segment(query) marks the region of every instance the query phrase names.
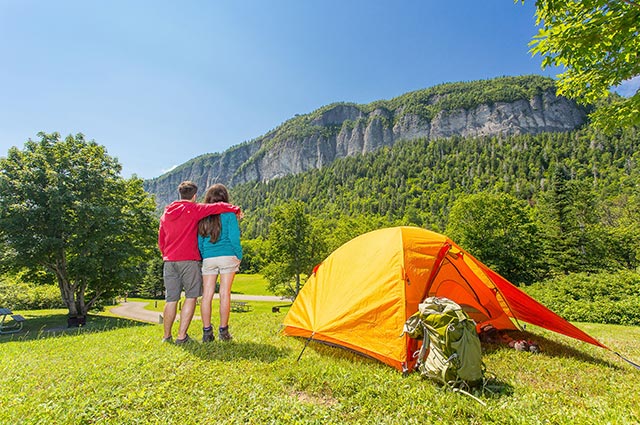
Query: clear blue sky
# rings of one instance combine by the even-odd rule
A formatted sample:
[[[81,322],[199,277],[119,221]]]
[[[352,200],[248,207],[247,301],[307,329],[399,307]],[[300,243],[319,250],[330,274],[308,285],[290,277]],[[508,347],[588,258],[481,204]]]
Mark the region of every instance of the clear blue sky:
[[[0,157],[13,145],[22,148],[28,139],[37,140],[37,132],[59,132],[63,136],[80,132],[104,146],[123,166],[123,176],[156,177],[171,168],[203,153],[218,152],[259,136],[297,114],[308,113],[324,105],[338,101],[366,103],[446,82],[478,80],[506,75],[542,74],[555,77],[556,70],[540,70],[540,57],[531,57],[528,44],[536,32],[533,1],[515,4],[512,0],[461,0],[453,2],[430,0],[268,0],[183,0],[91,1],[83,0],[0,0]]]

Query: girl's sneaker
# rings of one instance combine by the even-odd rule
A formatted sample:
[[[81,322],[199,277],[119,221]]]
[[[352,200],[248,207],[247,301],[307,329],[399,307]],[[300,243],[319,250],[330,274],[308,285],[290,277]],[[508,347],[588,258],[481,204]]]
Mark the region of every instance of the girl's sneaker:
[[[228,327],[224,327],[226,328],[219,328],[219,337],[221,341],[229,341],[233,339],[232,335],[229,332]]]

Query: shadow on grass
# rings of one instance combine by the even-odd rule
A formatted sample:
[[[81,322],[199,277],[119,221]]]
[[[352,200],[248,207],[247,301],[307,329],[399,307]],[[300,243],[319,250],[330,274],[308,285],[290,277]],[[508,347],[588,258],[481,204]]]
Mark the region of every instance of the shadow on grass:
[[[380,365],[383,367],[388,367],[376,359],[351,349],[321,341],[313,340],[306,349],[309,349],[323,356],[330,356],[337,359],[343,359],[350,362],[357,363],[368,363]],[[485,384],[481,387],[467,389],[469,393],[482,399],[497,398],[513,395],[514,389],[512,385],[504,381],[500,380],[492,374],[485,374]],[[408,379],[412,379],[430,381],[434,385],[443,389],[449,389],[440,382],[421,376],[418,371],[413,371],[403,374]]]
[[[537,355],[541,355],[554,358],[566,358],[570,357],[578,360],[597,365],[606,366],[618,370],[622,370],[620,365],[596,357],[560,342],[554,341],[541,335],[532,333],[525,331],[511,331],[506,333],[514,340],[523,340],[531,341],[538,345],[539,349]],[[490,353],[503,350],[515,350],[506,344],[494,343],[482,343],[483,353]]]
[[[21,331],[16,333],[0,335],[0,344],[13,341],[26,341],[63,336],[64,335],[76,335],[95,332],[109,331],[114,329],[141,326],[152,326],[152,324],[121,318],[89,314],[87,317],[87,323],[85,326],[74,328],[67,327],[67,314],[36,315],[27,313],[23,315],[26,320]]]
[[[249,360],[254,360],[259,362],[270,363],[289,355],[290,349],[278,347],[272,345],[245,341],[240,342],[238,341],[223,342],[216,340],[216,341],[204,344],[195,342],[186,344],[179,347],[205,360],[220,361],[236,361],[240,359]]]

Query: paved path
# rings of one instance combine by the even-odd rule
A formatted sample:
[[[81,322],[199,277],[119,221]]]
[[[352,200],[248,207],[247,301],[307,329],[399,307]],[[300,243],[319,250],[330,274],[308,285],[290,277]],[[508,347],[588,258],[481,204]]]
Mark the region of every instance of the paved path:
[[[120,305],[112,308],[110,312],[118,316],[141,321],[155,323],[162,323],[160,313],[144,309],[148,302],[134,302],[130,301],[120,303]]]
[[[142,302],[130,301],[128,302],[123,302],[109,310],[115,315],[136,320],[152,323],[162,323],[161,313],[143,308],[150,302]],[[264,301],[290,303],[290,300],[275,296],[241,295],[243,294],[232,294],[231,297],[232,301]],[[217,293],[213,299],[219,299],[218,294]],[[179,318],[179,312],[176,317]],[[195,320],[197,317],[193,316]]]

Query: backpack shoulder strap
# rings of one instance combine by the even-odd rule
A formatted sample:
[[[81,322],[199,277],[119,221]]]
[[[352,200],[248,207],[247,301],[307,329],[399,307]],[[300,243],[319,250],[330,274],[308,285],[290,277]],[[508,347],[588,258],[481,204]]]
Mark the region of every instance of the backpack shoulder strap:
[[[422,345],[417,355],[417,360],[415,368],[417,369],[423,363],[430,344],[430,339],[425,324],[421,320],[420,323],[423,329],[423,334]]]

